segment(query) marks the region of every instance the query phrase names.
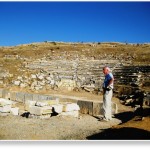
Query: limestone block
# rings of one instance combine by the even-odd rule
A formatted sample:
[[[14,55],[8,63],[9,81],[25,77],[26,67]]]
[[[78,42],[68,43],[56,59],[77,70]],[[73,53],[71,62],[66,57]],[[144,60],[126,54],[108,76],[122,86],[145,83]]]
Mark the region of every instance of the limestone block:
[[[27,87],[29,85],[26,83],[21,83],[20,86],[22,88]]]
[[[39,99],[39,95],[37,94],[33,94],[33,101],[38,101]]]
[[[39,75],[37,78],[40,80],[44,79],[44,75]]]
[[[41,116],[37,115],[30,114],[29,117],[29,118],[38,119],[49,119],[51,116],[51,114],[39,115]]]
[[[55,105],[59,104],[59,100],[46,100],[47,104],[50,105]]]
[[[12,105],[13,102],[11,100],[3,99],[5,98],[0,98],[0,107],[2,107],[6,105]]]
[[[10,92],[9,91],[4,89],[2,92],[2,97],[6,99],[9,99],[10,97]]]
[[[43,81],[38,81],[38,85],[43,86],[45,85],[45,81],[41,80]]]
[[[47,100],[53,100],[60,99],[54,96],[47,95]]]
[[[37,101],[32,101],[28,100],[26,101],[25,102],[25,110],[29,111],[30,106],[35,106],[36,102]]]
[[[35,106],[42,107],[49,105],[48,104],[46,101],[44,102],[37,102],[36,101]]]
[[[102,115],[102,108],[103,102],[93,102],[93,116]]]
[[[2,97],[3,89],[0,89],[0,99]]]
[[[10,114],[14,115],[18,115],[19,113],[19,108],[17,107],[13,108],[10,109]]]
[[[7,116],[11,114],[9,113],[0,112],[0,116]]]
[[[25,93],[21,92],[17,92],[19,93],[16,93],[16,101],[20,102],[24,102],[25,101],[24,97]]]
[[[79,105],[78,105],[75,103],[67,103],[63,105],[63,112],[73,111],[77,111],[80,110]]]
[[[19,75],[17,79],[19,80],[23,80],[24,79],[20,76]]]
[[[103,115],[103,102],[93,102],[93,116],[102,115]],[[111,107],[112,111],[112,114],[114,114],[118,113],[118,108],[117,104],[116,104],[112,102],[111,106],[112,108]]]
[[[14,85],[19,86],[21,82],[22,81],[14,81]]]
[[[63,105],[62,104],[58,104],[56,105],[52,105],[52,107],[54,111],[54,112],[59,113],[61,113],[63,110]]]
[[[31,87],[37,86],[38,84],[38,82],[37,81],[33,81],[31,85]]]
[[[55,84],[55,80],[51,80],[50,85],[54,85]]]
[[[16,92],[14,92],[10,91],[10,99],[14,101],[16,101]]]
[[[39,95],[39,99],[40,101],[43,100],[48,100],[49,96],[47,95]]]
[[[76,81],[75,80],[67,79],[61,79],[61,80],[58,85],[59,88],[64,87],[76,87]],[[70,88],[69,90],[71,90]]]
[[[37,91],[43,88],[43,86],[39,85],[38,85],[34,87],[36,91],[37,89]]]
[[[46,77],[46,80],[51,81],[52,80],[51,77]]]
[[[79,105],[80,109],[80,113],[93,115],[93,102],[87,101],[78,100],[77,104]]]
[[[36,79],[36,75],[32,74],[31,75],[31,79]]]
[[[39,115],[47,114],[51,114],[52,112],[52,107],[50,106],[39,107],[35,106],[30,106],[29,109],[30,114]]]
[[[28,100],[33,100],[33,94],[25,93],[24,97],[26,102]]]
[[[69,111],[67,112],[62,112],[58,115],[62,116],[66,116],[77,117],[78,119],[79,115],[79,111]]]
[[[75,88],[73,87],[67,87],[68,92],[69,91],[71,91]]]
[[[11,108],[11,105],[6,105],[2,107],[0,107],[0,112],[5,113],[10,112]]]
[[[62,104],[69,103],[77,103],[78,100],[77,99],[67,98],[62,98],[58,101],[61,101],[58,103]]]

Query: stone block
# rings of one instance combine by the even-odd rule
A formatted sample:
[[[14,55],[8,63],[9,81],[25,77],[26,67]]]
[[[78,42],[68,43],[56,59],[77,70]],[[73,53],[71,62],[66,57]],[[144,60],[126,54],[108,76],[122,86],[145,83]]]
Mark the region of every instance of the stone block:
[[[29,118],[38,119],[49,119],[51,116],[51,114],[39,115],[41,116],[37,115],[30,114],[29,117]]]
[[[25,101],[25,97],[24,99],[25,95],[24,97],[25,93],[21,92],[17,92],[19,93],[16,93],[16,101],[19,102],[23,102],[24,104]]]
[[[69,116],[78,118],[79,116],[79,111],[70,111],[66,112],[63,112],[58,115],[60,116]]]
[[[5,113],[6,113],[10,112],[11,108],[11,105],[6,105],[2,107],[0,107],[0,112]]]
[[[78,100],[69,98],[62,98],[58,101],[61,101],[59,102],[63,104],[64,102],[77,103]]]
[[[2,92],[2,97],[6,99],[10,99],[10,94],[9,90],[4,89]]]
[[[16,101],[16,92],[14,92],[10,91],[10,100]]]
[[[59,104],[59,100],[46,100],[47,104],[50,105],[55,105]]]
[[[37,102],[36,101],[35,106],[41,107],[48,106],[48,104],[45,100],[45,102]]]
[[[7,116],[11,114],[9,113],[4,113],[0,112],[0,116]]]
[[[21,82],[22,81],[17,80],[15,82],[14,80],[14,85],[19,86]]]
[[[45,100],[49,100],[49,96],[47,95],[39,95],[39,101]]]
[[[102,108],[103,102],[93,102],[93,116],[103,115],[102,114]]]
[[[48,95],[47,96],[47,100],[52,100],[56,99],[56,97]]]
[[[65,88],[69,91],[73,91],[74,87],[69,86],[71,87],[67,87]]]
[[[33,94],[33,101],[38,101],[39,99],[39,95],[37,94]]]
[[[27,93],[25,93],[25,98],[24,96],[26,102],[28,100],[32,101],[33,99],[33,94]]]
[[[14,115],[18,115],[19,113],[19,108],[17,107],[13,108],[10,109],[10,114]]]
[[[52,112],[52,107],[50,106],[39,107],[35,106],[30,106],[29,110],[30,114],[39,115],[39,116],[45,114],[51,114]]]
[[[3,89],[0,89],[0,98],[2,98],[3,94]]]
[[[79,105],[78,105],[75,103],[65,103],[67,104],[63,104],[63,112],[74,111],[76,111],[80,110]]]
[[[79,105],[80,109],[80,113],[86,114],[93,115],[93,102],[87,101],[78,100],[77,104]]]
[[[76,81],[75,80],[67,79],[61,79],[61,80],[58,85],[59,88],[64,89],[70,91],[74,89],[75,86],[76,88]]]
[[[8,105],[12,105],[13,102],[9,100],[2,98],[0,98],[0,107],[2,107]]]
[[[93,102],[93,116],[102,115],[103,115],[103,102]],[[112,106],[111,104],[112,108],[111,107],[112,111],[112,114],[114,114],[118,113],[118,109],[117,104],[116,104],[112,102]]]
[[[59,113],[61,113],[63,110],[63,105],[62,104],[58,104],[56,105],[52,105],[52,107],[54,111],[54,112]]]
[[[32,101],[28,100],[26,101],[25,102],[25,110],[29,111],[30,106],[35,106],[36,102],[37,101]]]

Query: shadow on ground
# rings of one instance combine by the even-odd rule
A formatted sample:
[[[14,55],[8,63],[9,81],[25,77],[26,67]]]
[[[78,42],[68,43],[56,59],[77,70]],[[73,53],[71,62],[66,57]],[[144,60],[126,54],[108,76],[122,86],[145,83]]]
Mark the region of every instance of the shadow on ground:
[[[114,117],[120,120],[121,120],[121,124],[126,122],[132,119],[132,117],[133,119],[135,115],[134,112],[130,111],[126,112],[119,113],[114,115]]]
[[[124,128],[114,129],[108,129],[104,130],[101,132],[97,134],[91,135],[93,136],[88,136],[87,139],[90,140],[149,140],[150,138],[150,132],[145,130],[135,128],[127,127],[122,127]]]
[[[130,120],[135,116],[134,113],[135,112],[129,111],[128,112],[124,112],[120,113],[114,115],[114,118],[121,120],[121,123],[120,124],[124,123]],[[95,116],[94,117],[98,120],[100,120],[101,117]]]
[[[87,137],[88,140],[150,140],[150,132],[143,129],[136,128],[132,127],[121,127],[119,128],[112,128],[101,130],[101,132]],[[122,124],[129,121],[129,120],[133,119],[135,121],[140,121],[144,117],[150,116],[150,108],[146,108],[142,109],[137,109],[137,110],[133,112],[129,111],[130,112],[124,112],[116,114],[115,117],[116,118],[122,121],[121,125]],[[137,120],[134,118],[138,118]]]
[[[144,117],[150,116],[150,107],[146,108],[140,108],[136,109],[133,113],[132,111],[124,112],[116,114],[115,115],[114,117],[122,121],[121,122],[120,124],[122,124],[129,121],[130,120],[134,118],[138,118],[138,120],[136,121],[142,120],[143,116]]]

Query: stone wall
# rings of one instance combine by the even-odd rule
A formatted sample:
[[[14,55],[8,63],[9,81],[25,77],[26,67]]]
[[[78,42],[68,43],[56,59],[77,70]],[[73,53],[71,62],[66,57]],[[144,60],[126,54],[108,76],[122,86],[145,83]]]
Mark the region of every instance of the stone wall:
[[[53,102],[54,100],[58,100],[63,103],[70,102],[78,104],[80,108],[80,113],[87,114],[94,116],[102,115],[102,100],[100,101],[85,100],[75,99],[60,98],[59,96],[45,95],[40,94],[36,94],[21,92],[11,91],[4,89],[0,89],[0,98],[3,98],[18,102],[26,104],[24,103],[27,103],[29,101],[43,102],[48,101],[48,102],[52,101]],[[117,104],[113,103],[112,104],[112,113],[115,114],[119,111],[118,110]]]

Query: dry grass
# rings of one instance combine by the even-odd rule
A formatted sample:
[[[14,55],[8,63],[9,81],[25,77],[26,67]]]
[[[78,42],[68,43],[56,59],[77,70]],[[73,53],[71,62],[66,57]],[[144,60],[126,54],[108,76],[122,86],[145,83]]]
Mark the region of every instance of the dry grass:
[[[49,56],[53,56],[53,54],[61,56],[61,54],[66,52],[72,55],[72,53],[76,53],[80,56],[83,55],[86,57],[94,57],[98,59],[100,59],[99,55],[100,57],[101,55],[104,60],[107,55],[112,55],[118,58],[123,56],[124,57],[132,57],[133,63],[134,64],[147,65],[149,64],[150,56],[150,44],[144,45],[132,45],[126,44],[128,45],[117,43],[96,43],[98,44],[92,43],[64,43],[48,42],[44,42],[42,43],[35,43],[23,45],[20,45],[12,47],[0,47],[0,64],[7,70],[12,74],[22,74],[18,69],[18,68],[22,67],[25,60],[23,59],[17,59],[19,60],[11,59],[5,59],[5,55],[17,55],[21,57],[22,58],[29,59],[33,61],[37,59],[41,59],[41,58]]]

